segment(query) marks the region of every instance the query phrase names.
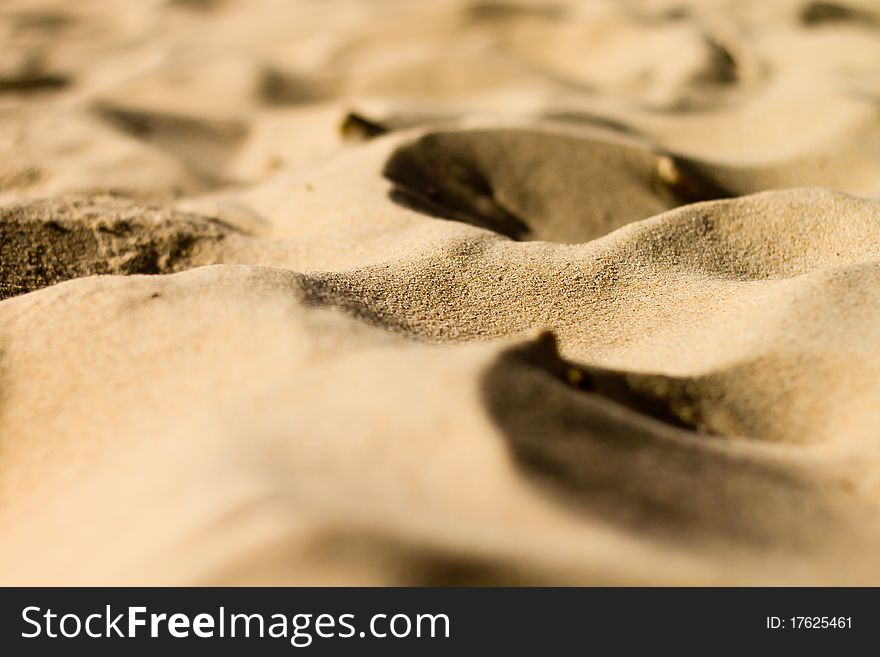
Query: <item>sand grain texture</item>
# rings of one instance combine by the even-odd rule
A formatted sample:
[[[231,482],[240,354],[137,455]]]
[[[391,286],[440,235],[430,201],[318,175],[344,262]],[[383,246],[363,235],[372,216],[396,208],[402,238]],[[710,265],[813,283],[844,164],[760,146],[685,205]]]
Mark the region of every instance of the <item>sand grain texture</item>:
[[[0,11],[0,230],[0,584],[345,584],[356,585],[641,584],[880,584],[880,181],[880,12],[872,2],[577,2],[144,0],[130,3],[12,0]]]

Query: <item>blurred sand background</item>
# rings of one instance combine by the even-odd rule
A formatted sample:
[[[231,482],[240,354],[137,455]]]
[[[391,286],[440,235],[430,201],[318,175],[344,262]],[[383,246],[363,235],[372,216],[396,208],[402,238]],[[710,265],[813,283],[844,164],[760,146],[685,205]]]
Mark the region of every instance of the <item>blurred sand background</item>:
[[[791,0],[497,1],[488,0],[2,0],[0,15],[0,584],[880,584],[880,2]]]

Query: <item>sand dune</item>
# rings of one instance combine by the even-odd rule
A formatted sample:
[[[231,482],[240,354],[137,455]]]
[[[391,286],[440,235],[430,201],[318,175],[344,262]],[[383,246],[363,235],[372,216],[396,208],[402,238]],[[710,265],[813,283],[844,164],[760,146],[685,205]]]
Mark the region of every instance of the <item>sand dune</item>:
[[[0,7],[0,26],[10,46],[0,60],[0,544],[1,584],[880,584],[880,348],[880,68],[877,63],[880,9],[872,2],[491,2],[150,0],[128,3],[15,0]]]

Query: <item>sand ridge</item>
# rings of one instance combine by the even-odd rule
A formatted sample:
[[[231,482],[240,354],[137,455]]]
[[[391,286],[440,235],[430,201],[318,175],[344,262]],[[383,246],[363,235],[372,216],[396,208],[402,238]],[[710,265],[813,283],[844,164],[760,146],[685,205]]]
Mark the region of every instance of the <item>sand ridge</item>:
[[[2,584],[876,584],[879,580],[880,426],[880,292],[880,78],[875,55],[880,13],[871,2],[544,2],[166,1],[57,3],[16,0],[0,7],[0,27],[11,46],[0,60],[0,559]]]

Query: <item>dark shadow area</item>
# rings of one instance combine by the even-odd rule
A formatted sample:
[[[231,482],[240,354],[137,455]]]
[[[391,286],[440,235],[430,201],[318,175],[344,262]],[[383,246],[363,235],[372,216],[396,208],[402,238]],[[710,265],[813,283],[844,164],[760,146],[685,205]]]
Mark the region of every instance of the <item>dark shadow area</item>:
[[[405,187],[396,187],[389,192],[389,197],[394,203],[432,217],[457,221],[493,231],[517,241],[528,239],[529,229],[521,220],[501,209],[494,210],[488,216],[472,213],[465,203],[459,206],[456,199],[444,196],[430,188],[428,194],[424,195]]]
[[[40,33],[48,35],[56,35],[73,25],[76,21],[75,16],[59,11],[38,10],[36,11],[24,11],[14,15],[12,23],[13,30],[17,33]]]
[[[375,532],[341,530],[324,533],[312,547],[324,558],[330,557],[339,562],[357,564],[370,563],[372,571],[382,574],[382,578],[398,586],[529,586],[554,583],[554,576],[549,573],[535,572],[534,568],[524,569],[501,558],[490,558],[465,551],[446,549]],[[562,584],[557,575],[555,583]]]
[[[269,105],[276,106],[297,105],[318,102],[332,96],[326,82],[305,75],[270,68],[264,71],[258,87],[259,98]]]
[[[0,77],[0,94],[17,93],[21,94],[58,91],[68,87],[71,83],[71,78],[65,75],[48,73],[33,73],[23,72],[17,75]]]
[[[701,170],[690,160],[670,154],[660,155],[657,161],[656,177],[655,182],[661,195],[665,195],[671,199],[673,207],[706,201],[730,198],[736,196]]]
[[[880,23],[880,15],[856,8],[834,3],[822,2],[813,2],[803,7],[800,14],[800,19],[803,24],[810,26],[817,26],[841,24],[859,24],[864,26],[875,27]]]
[[[213,11],[220,9],[223,5],[227,4],[228,0],[167,0],[167,4],[172,7],[177,7],[189,10],[206,12]]]
[[[386,164],[382,174],[396,185],[389,195],[394,202],[431,216],[459,221],[497,232],[515,240],[527,239],[531,231],[524,221],[501,206],[490,183],[475,159],[467,158],[443,148],[443,136],[429,134],[412,144],[397,149]]]
[[[726,86],[735,85],[739,80],[738,64],[735,57],[727,47],[714,39],[706,37],[705,42],[708,49],[708,57],[706,65],[698,75],[695,81],[699,83]]]
[[[465,8],[464,13],[468,20],[475,23],[506,21],[526,18],[550,20],[554,21],[564,19],[567,12],[564,6],[550,4],[538,6],[532,6],[507,2],[500,2],[487,1],[483,2],[477,2]]]
[[[369,573],[370,580],[393,586],[527,586],[572,584],[571,578],[542,568],[532,563],[518,563],[502,556],[491,557],[468,550],[443,547],[378,530],[333,526],[318,532],[304,547],[297,537],[289,542],[282,539],[226,566],[218,578],[222,581],[242,585],[296,585],[302,576],[300,571],[303,561],[318,568],[331,563],[335,571],[359,573]],[[217,523],[207,530],[217,530]]]
[[[834,526],[837,511],[826,495],[814,494],[815,485],[802,470],[730,446],[726,440],[687,429],[679,409],[687,407],[675,398],[688,388],[685,381],[576,366],[560,358],[553,340],[547,337],[508,350],[486,371],[482,381],[483,399],[488,413],[503,434],[518,466],[534,481],[566,505],[634,532],[655,535],[667,541],[732,543],[747,547],[785,546],[808,549],[820,545],[814,528]]]
[[[486,129],[429,133],[396,149],[387,162],[382,174],[394,184],[389,194],[393,202],[431,216],[466,223],[518,240],[538,240],[572,244],[590,241],[625,225],[685,204],[729,196],[725,190],[685,160],[630,141],[569,135],[534,129]]]
[[[392,128],[378,121],[366,117],[356,112],[349,112],[342,120],[339,127],[340,133],[345,140],[352,141],[365,141],[388,133]]]

